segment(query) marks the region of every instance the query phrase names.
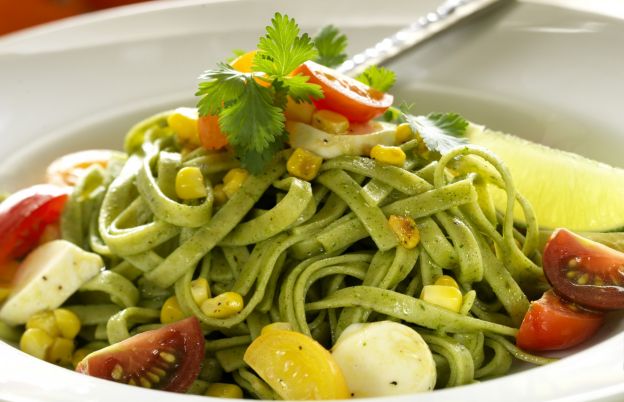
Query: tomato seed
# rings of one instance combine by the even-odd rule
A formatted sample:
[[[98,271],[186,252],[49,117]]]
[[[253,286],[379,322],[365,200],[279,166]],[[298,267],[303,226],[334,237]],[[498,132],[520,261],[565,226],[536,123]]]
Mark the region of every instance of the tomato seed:
[[[145,388],[151,388],[152,385],[150,381],[143,377],[140,377],[139,380],[141,386]]]
[[[577,280],[577,283],[580,285],[586,285],[589,281],[589,276],[587,273],[583,273]]]
[[[116,364],[111,372],[111,376],[114,380],[118,381],[122,378],[123,374],[123,368],[120,364]]]
[[[167,352],[160,352],[159,356],[166,362],[169,363],[173,363],[176,361],[176,357],[172,354]]]

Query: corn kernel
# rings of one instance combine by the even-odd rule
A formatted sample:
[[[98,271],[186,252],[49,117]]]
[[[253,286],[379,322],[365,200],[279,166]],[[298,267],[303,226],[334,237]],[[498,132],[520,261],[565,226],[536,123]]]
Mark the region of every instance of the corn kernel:
[[[208,316],[214,318],[226,318],[234,315],[238,313],[243,309],[244,305],[243,299],[241,295],[235,292],[226,292],[204,301],[201,306],[201,310]]]
[[[181,199],[185,200],[189,200],[206,197],[207,191],[204,182],[204,178],[199,167],[184,167],[178,171],[175,181],[175,187],[177,196]]]
[[[339,134],[347,132],[349,128],[349,123],[348,119],[344,116],[338,113],[328,110],[316,110],[312,115],[312,126],[328,133],[335,134]]]
[[[54,338],[50,336],[47,332],[39,328],[28,328],[23,334],[20,340],[20,348],[22,351],[40,359],[45,360],[48,351],[54,342]]]
[[[46,360],[52,363],[61,365],[66,366],[71,364],[73,359],[73,354],[75,347],[73,340],[68,339],[59,337],[54,339],[54,341],[49,350],[47,355]]]
[[[217,205],[222,205],[226,203],[228,199],[228,197],[224,190],[224,184],[221,183],[214,186],[213,191],[214,199],[214,203]]]
[[[403,123],[399,125],[398,125],[396,129],[395,136],[395,141],[398,145],[405,142],[412,138],[413,134],[411,127],[408,123]]]
[[[275,331],[292,331],[292,327],[290,323],[286,322],[274,322],[263,327],[261,331],[261,335]]]
[[[8,287],[0,286],[0,303],[1,303],[11,294],[12,288]]]
[[[388,222],[390,227],[397,236],[402,246],[409,249],[415,248],[418,244],[420,240],[420,234],[415,222],[411,217],[394,215],[390,215]]]
[[[312,180],[317,176],[323,161],[322,157],[301,148],[297,148],[288,159],[287,164],[287,169],[290,175],[297,177],[304,180]]]
[[[182,310],[180,306],[176,296],[171,296],[166,300],[161,309],[160,317],[161,323],[166,324],[171,323],[185,318],[186,316]]]
[[[442,275],[435,280],[434,285],[449,286],[459,289],[459,287],[456,281],[450,276],[446,275]]]
[[[28,320],[26,324],[26,329],[36,328],[40,329],[44,331],[51,337],[56,337],[60,335],[60,331],[54,312],[47,310],[49,311],[43,311],[32,315]]]
[[[460,290],[451,286],[437,285],[427,285],[423,287],[420,298],[425,301],[458,313],[461,308],[463,300],[462,294]]]
[[[169,126],[177,135],[182,144],[198,147],[200,143],[198,132],[198,114],[196,108],[177,108],[172,114],[168,116],[167,121]]]
[[[75,338],[81,328],[81,324],[80,320],[76,314],[69,310],[60,308],[53,311],[54,316],[62,337],[70,340]]]
[[[205,393],[206,397],[207,396],[222,398],[226,398],[241,399],[243,396],[243,391],[238,385],[225,383],[211,383],[208,387]]]
[[[231,169],[224,177],[223,180],[224,185],[223,190],[229,199],[238,191],[249,175],[248,171],[244,169],[240,168]]]
[[[370,157],[380,162],[392,165],[399,166],[403,166],[406,159],[406,155],[404,151],[399,147],[393,146],[386,146],[378,144],[372,147],[370,154]]]
[[[307,102],[300,102],[298,103],[288,96],[285,112],[286,119],[301,122],[308,124],[312,123],[312,117],[315,110],[315,106],[311,103]]]
[[[194,300],[197,305],[201,305],[204,301],[211,297],[210,290],[208,282],[205,278],[199,278],[190,282],[190,287],[191,293]]]

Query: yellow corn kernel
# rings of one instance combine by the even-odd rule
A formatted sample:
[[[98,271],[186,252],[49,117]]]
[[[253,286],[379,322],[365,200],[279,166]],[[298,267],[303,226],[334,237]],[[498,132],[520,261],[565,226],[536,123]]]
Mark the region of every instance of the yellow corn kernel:
[[[243,299],[241,295],[235,292],[226,292],[204,301],[201,306],[201,310],[208,316],[214,318],[226,318],[234,315],[238,313],[243,309],[244,305]]]
[[[81,323],[79,318],[76,314],[69,310],[62,308],[58,308],[53,311],[54,316],[62,337],[70,340],[74,339],[79,332],[81,328]]]
[[[420,240],[420,234],[415,222],[411,217],[394,215],[390,215],[388,222],[390,227],[397,236],[402,246],[409,249],[415,248],[418,244]]]
[[[399,144],[406,142],[413,137],[413,132],[410,125],[407,123],[403,123],[399,125],[398,125],[396,129],[395,136],[395,141],[398,145]]]
[[[161,323],[166,324],[171,323],[185,318],[186,316],[182,310],[180,306],[176,296],[171,296],[166,300],[161,309],[160,317]]]
[[[392,165],[399,166],[403,166],[406,159],[406,155],[404,151],[399,147],[395,146],[386,146],[378,144],[372,147],[370,154],[370,157],[380,162]]]
[[[1,303],[11,294],[12,288],[8,287],[0,286],[0,303]]]
[[[241,399],[243,396],[243,391],[238,385],[225,383],[211,383],[208,387],[205,393],[206,396],[221,398],[226,398]]]
[[[175,181],[175,188],[177,196],[181,199],[185,200],[189,200],[206,197],[207,191],[204,183],[204,179],[203,175],[198,167],[184,167],[178,171]]]
[[[244,169],[240,168],[231,169],[224,177],[223,180],[224,185],[223,190],[228,198],[231,198],[239,189],[248,177],[249,175],[248,171]]]
[[[198,132],[198,114],[196,108],[186,108],[178,108],[166,119],[169,126],[177,135],[182,144],[198,147],[200,143]]]
[[[261,330],[261,335],[275,331],[292,331],[292,327],[290,323],[286,322],[275,322],[264,326]]]
[[[312,180],[317,176],[323,162],[323,158],[311,152],[298,147],[287,160],[287,169],[290,175],[297,177],[304,180]]]
[[[228,197],[224,190],[224,184],[221,183],[214,186],[213,191],[214,199],[214,203],[217,205],[222,205],[226,203],[228,199]]]
[[[286,119],[301,122],[308,124],[312,123],[312,116],[315,110],[315,106],[311,103],[307,102],[300,102],[298,103],[288,96],[285,112]]]
[[[54,342],[54,338],[41,328],[28,328],[23,334],[20,340],[20,348],[22,351],[40,359],[45,360],[48,351]]]
[[[206,300],[211,297],[210,289],[208,283],[208,281],[204,278],[200,278],[193,280],[190,284],[190,288],[192,296],[196,304],[200,306]]]
[[[448,286],[453,287],[457,289],[459,289],[459,287],[456,281],[450,276],[446,275],[442,275],[435,280],[434,285]]]
[[[348,119],[344,116],[338,113],[328,110],[316,110],[312,115],[312,126],[326,132],[333,134],[339,134],[347,132],[349,128],[349,123]]]
[[[71,364],[73,360],[73,354],[75,347],[73,340],[60,337],[54,339],[54,341],[50,348],[45,359],[51,363],[60,365],[67,366]]]
[[[28,320],[26,324],[27,329],[35,328],[40,329],[44,331],[51,337],[55,337],[59,336],[60,332],[56,319],[55,314],[51,311],[43,311],[32,315]]]
[[[423,287],[420,298],[425,301],[458,313],[461,308],[463,300],[462,294],[460,290],[451,286],[437,285],[427,285]]]

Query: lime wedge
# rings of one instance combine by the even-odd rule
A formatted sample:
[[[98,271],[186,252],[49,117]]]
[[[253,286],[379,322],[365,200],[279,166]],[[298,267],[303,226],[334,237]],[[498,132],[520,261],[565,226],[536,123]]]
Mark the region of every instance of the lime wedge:
[[[540,226],[548,228],[565,227],[571,230],[582,231],[610,231],[624,228],[624,170],[568,152],[558,150],[510,135],[485,129],[481,126],[471,125],[467,133],[471,143],[477,144],[488,148],[502,158],[510,170],[516,187],[532,204]],[[499,210],[503,210],[506,203],[504,193],[492,191],[495,204]],[[514,217],[521,225],[525,220],[518,206],[514,212]]]

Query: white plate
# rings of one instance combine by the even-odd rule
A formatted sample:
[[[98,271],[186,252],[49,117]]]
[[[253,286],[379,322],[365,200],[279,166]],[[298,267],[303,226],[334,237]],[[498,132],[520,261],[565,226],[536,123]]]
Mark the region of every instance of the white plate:
[[[207,1],[158,2],[82,17],[0,39],[0,190],[12,190],[40,180],[45,164],[64,152],[95,147],[119,147],[126,129],[146,114],[181,104],[192,105],[197,75],[204,69],[229,56],[234,48],[250,49],[275,10],[295,17],[309,33],[330,22],[344,29],[351,39],[351,52],[358,51],[430,9],[437,1],[394,0],[383,5],[373,0],[297,2],[291,1]],[[537,4],[521,3],[507,6],[493,14],[441,36],[391,64],[399,75],[395,97],[414,103],[416,112],[457,111],[476,122],[621,166],[624,141],[621,119],[624,84],[624,59],[619,51],[624,34],[624,21],[608,17]],[[611,321],[594,341],[594,345],[556,363],[474,385],[419,395],[418,401],[561,401],[621,401],[624,397],[624,324],[621,319]],[[0,400],[25,401],[103,402],[136,400],[167,401],[192,401],[200,398],[134,388],[80,375],[31,358],[0,342]],[[415,397],[390,398],[407,402]]]

